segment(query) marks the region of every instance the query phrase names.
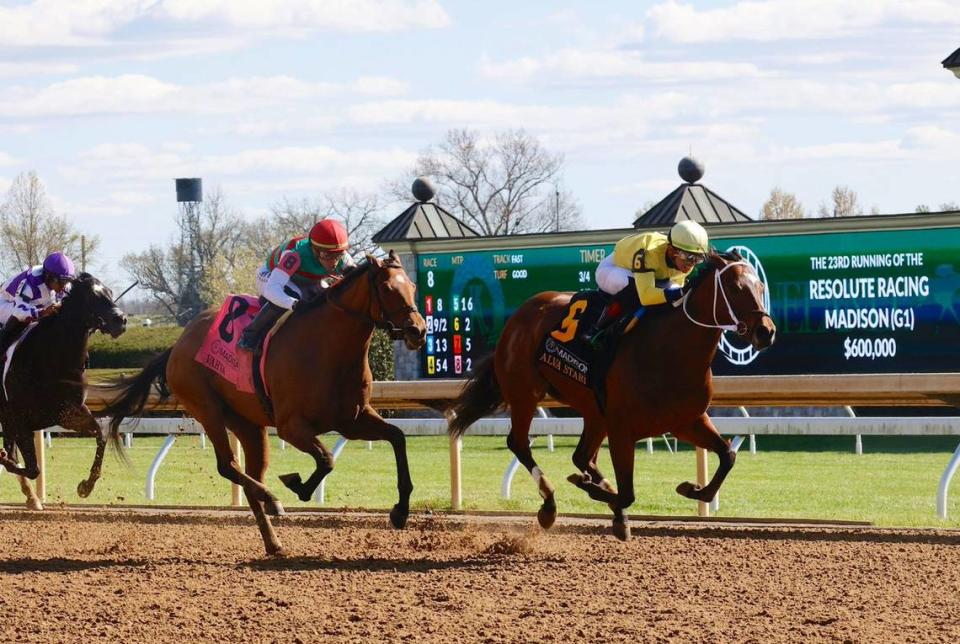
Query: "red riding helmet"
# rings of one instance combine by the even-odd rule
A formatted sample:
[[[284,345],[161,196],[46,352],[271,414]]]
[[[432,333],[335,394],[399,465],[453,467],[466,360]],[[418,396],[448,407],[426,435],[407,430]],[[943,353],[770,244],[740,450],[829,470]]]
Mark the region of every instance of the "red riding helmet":
[[[349,248],[348,232],[342,223],[334,219],[328,218],[319,221],[312,227],[309,236],[312,245],[320,250],[329,251],[345,251]]]

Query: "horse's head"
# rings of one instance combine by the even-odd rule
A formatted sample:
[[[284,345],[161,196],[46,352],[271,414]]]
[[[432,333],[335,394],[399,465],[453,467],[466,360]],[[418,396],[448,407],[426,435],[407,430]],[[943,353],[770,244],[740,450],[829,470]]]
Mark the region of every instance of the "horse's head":
[[[112,292],[97,279],[88,273],[81,273],[72,283],[69,294],[63,299],[63,309],[61,315],[73,316],[81,320],[92,330],[98,330],[115,338],[122,334],[126,329],[126,317],[114,302]]]
[[[415,295],[416,286],[406,273],[396,253],[392,250],[384,261],[367,254],[367,261],[370,262],[372,299],[374,303],[371,309],[371,315],[379,327],[388,331],[392,339],[404,341],[408,349],[417,350],[424,346],[427,329],[425,321],[417,309]]]
[[[775,339],[776,325],[764,306],[764,285],[753,267],[736,253],[719,253],[713,252],[706,257],[706,265],[693,283],[693,290],[683,303],[684,310],[690,320],[701,326],[732,330],[748,340],[755,349],[761,350],[772,345]]]

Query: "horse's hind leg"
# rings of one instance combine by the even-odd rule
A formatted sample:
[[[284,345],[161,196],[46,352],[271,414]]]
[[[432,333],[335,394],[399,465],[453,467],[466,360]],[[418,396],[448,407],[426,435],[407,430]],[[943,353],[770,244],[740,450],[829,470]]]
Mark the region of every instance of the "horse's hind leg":
[[[507,446],[528,471],[538,486],[538,490],[543,502],[537,514],[539,524],[544,529],[549,529],[555,523],[557,512],[555,497],[555,489],[540,469],[533,457],[530,445],[529,434],[530,426],[536,410],[536,401],[523,403],[510,402],[511,422],[511,428],[507,438]]]
[[[624,511],[635,501],[633,476],[634,472],[635,442],[629,434],[621,430],[621,433],[615,434],[611,433],[609,437],[609,447],[617,482],[618,491],[613,506],[614,515],[613,524],[614,535],[625,541],[630,538],[630,530],[628,518]]]
[[[269,446],[265,429],[234,414],[228,414],[229,427],[238,438],[244,452],[245,470],[248,477],[257,481],[262,485],[267,467]],[[267,491],[268,501],[258,499],[258,492],[245,486],[244,490],[247,501],[254,515],[264,543],[267,554],[273,556],[281,556],[285,554],[267,513],[277,516],[283,515],[283,509],[279,501]]]
[[[307,502],[324,478],[334,469],[334,458],[332,453],[318,438],[319,432],[305,418],[295,417],[277,428],[279,437],[296,448],[314,458],[316,468],[306,481],[302,481],[300,473],[288,473],[279,477],[285,486],[296,494],[301,501]]]
[[[586,492],[592,499],[609,503],[613,509],[616,499],[617,492],[599,470],[596,462],[599,450],[606,435],[606,430],[602,420],[594,418],[584,418],[584,428],[572,458],[574,464],[579,472],[568,477],[569,481]]]
[[[727,475],[735,463],[736,453],[731,450],[729,444],[719,433],[705,412],[689,426],[672,432],[677,438],[693,444],[698,447],[712,451],[719,456],[719,466],[708,484],[702,488],[688,481],[681,483],[676,489],[677,493],[688,498],[704,502],[712,501]]]
[[[409,501],[413,488],[412,481],[410,475],[404,434],[398,427],[387,422],[372,408],[368,406],[361,413],[354,423],[340,427],[341,434],[348,439],[371,440],[385,440],[390,443],[394,451],[397,469],[397,481],[399,496],[399,500],[390,513],[390,519],[393,526],[397,528],[404,528],[409,514]]]

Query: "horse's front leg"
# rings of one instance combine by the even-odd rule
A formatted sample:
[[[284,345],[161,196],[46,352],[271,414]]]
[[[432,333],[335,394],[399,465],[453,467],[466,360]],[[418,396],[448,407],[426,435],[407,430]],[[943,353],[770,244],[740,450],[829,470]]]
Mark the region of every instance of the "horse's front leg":
[[[681,495],[691,499],[706,502],[712,501],[735,462],[736,452],[732,451],[728,442],[723,439],[706,413],[699,417],[688,427],[674,431],[675,436],[679,439],[689,442],[700,448],[707,449],[717,454],[719,458],[719,466],[708,484],[702,488],[688,481],[681,483],[675,490]]]
[[[60,426],[66,429],[77,432],[83,436],[93,436],[96,440],[96,449],[94,459],[87,479],[80,482],[77,487],[77,493],[82,498],[88,497],[93,489],[102,472],[102,464],[106,443],[106,437],[102,428],[85,405],[70,407],[61,414],[59,421]]]
[[[303,482],[299,473],[290,473],[278,476],[282,483],[289,489],[295,493],[300,500],[305,502],[310,500],[315,490],[326,476],[334,469],[334,457],[332,453],[318,438],[319,433],[314,426],[304,418],[297,417],[290,420],[277,427],[278,437],[314,458],[317,469]]]
[[[397,469],[399,500],[390,513],[390,519],[393,526],[397,528],[404,528],[409,514],[409,501],[413,488],[412,481],[410,475],[404,434],[398,427],[387,422],[371,406],[366,406],[354,422],[341,427],[340,431],[345,438],[356,440],[387,440],[394,450]]]

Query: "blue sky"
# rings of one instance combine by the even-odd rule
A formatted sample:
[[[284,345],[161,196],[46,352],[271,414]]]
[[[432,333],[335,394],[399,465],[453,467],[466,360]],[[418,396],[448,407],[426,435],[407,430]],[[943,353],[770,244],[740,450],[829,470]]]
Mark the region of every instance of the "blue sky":
[[[253,218],[284,198],[298,199],[341,187],[374,190],[407,172],[421,149],[440,140],[448,128],[468,126],[486,133],[522,126],[566,158],[565,186],[579,199],[589,228],[628,227],[640,205],[660,198],[677,185],[676,162],[690,150],[707,165],[703,183],[754,216],[774,185],[794,193],[812,213],[838,183],[856,190],[864,207],[889,214],[960,199],[960,83],[939,62],[960,45],[960,15],[954,2],[942,0],[786,0],[750,2],[446,2],[439,0],[77,0],[69,1],[0,1],[0,191],[21,171],[37,170],[56,206],[82,230],[101,236],[103,271],[118,279],[117,258],[171,238],[175,228],[174,176],[201,176],[207,190],[220,186],[233,207]]]

